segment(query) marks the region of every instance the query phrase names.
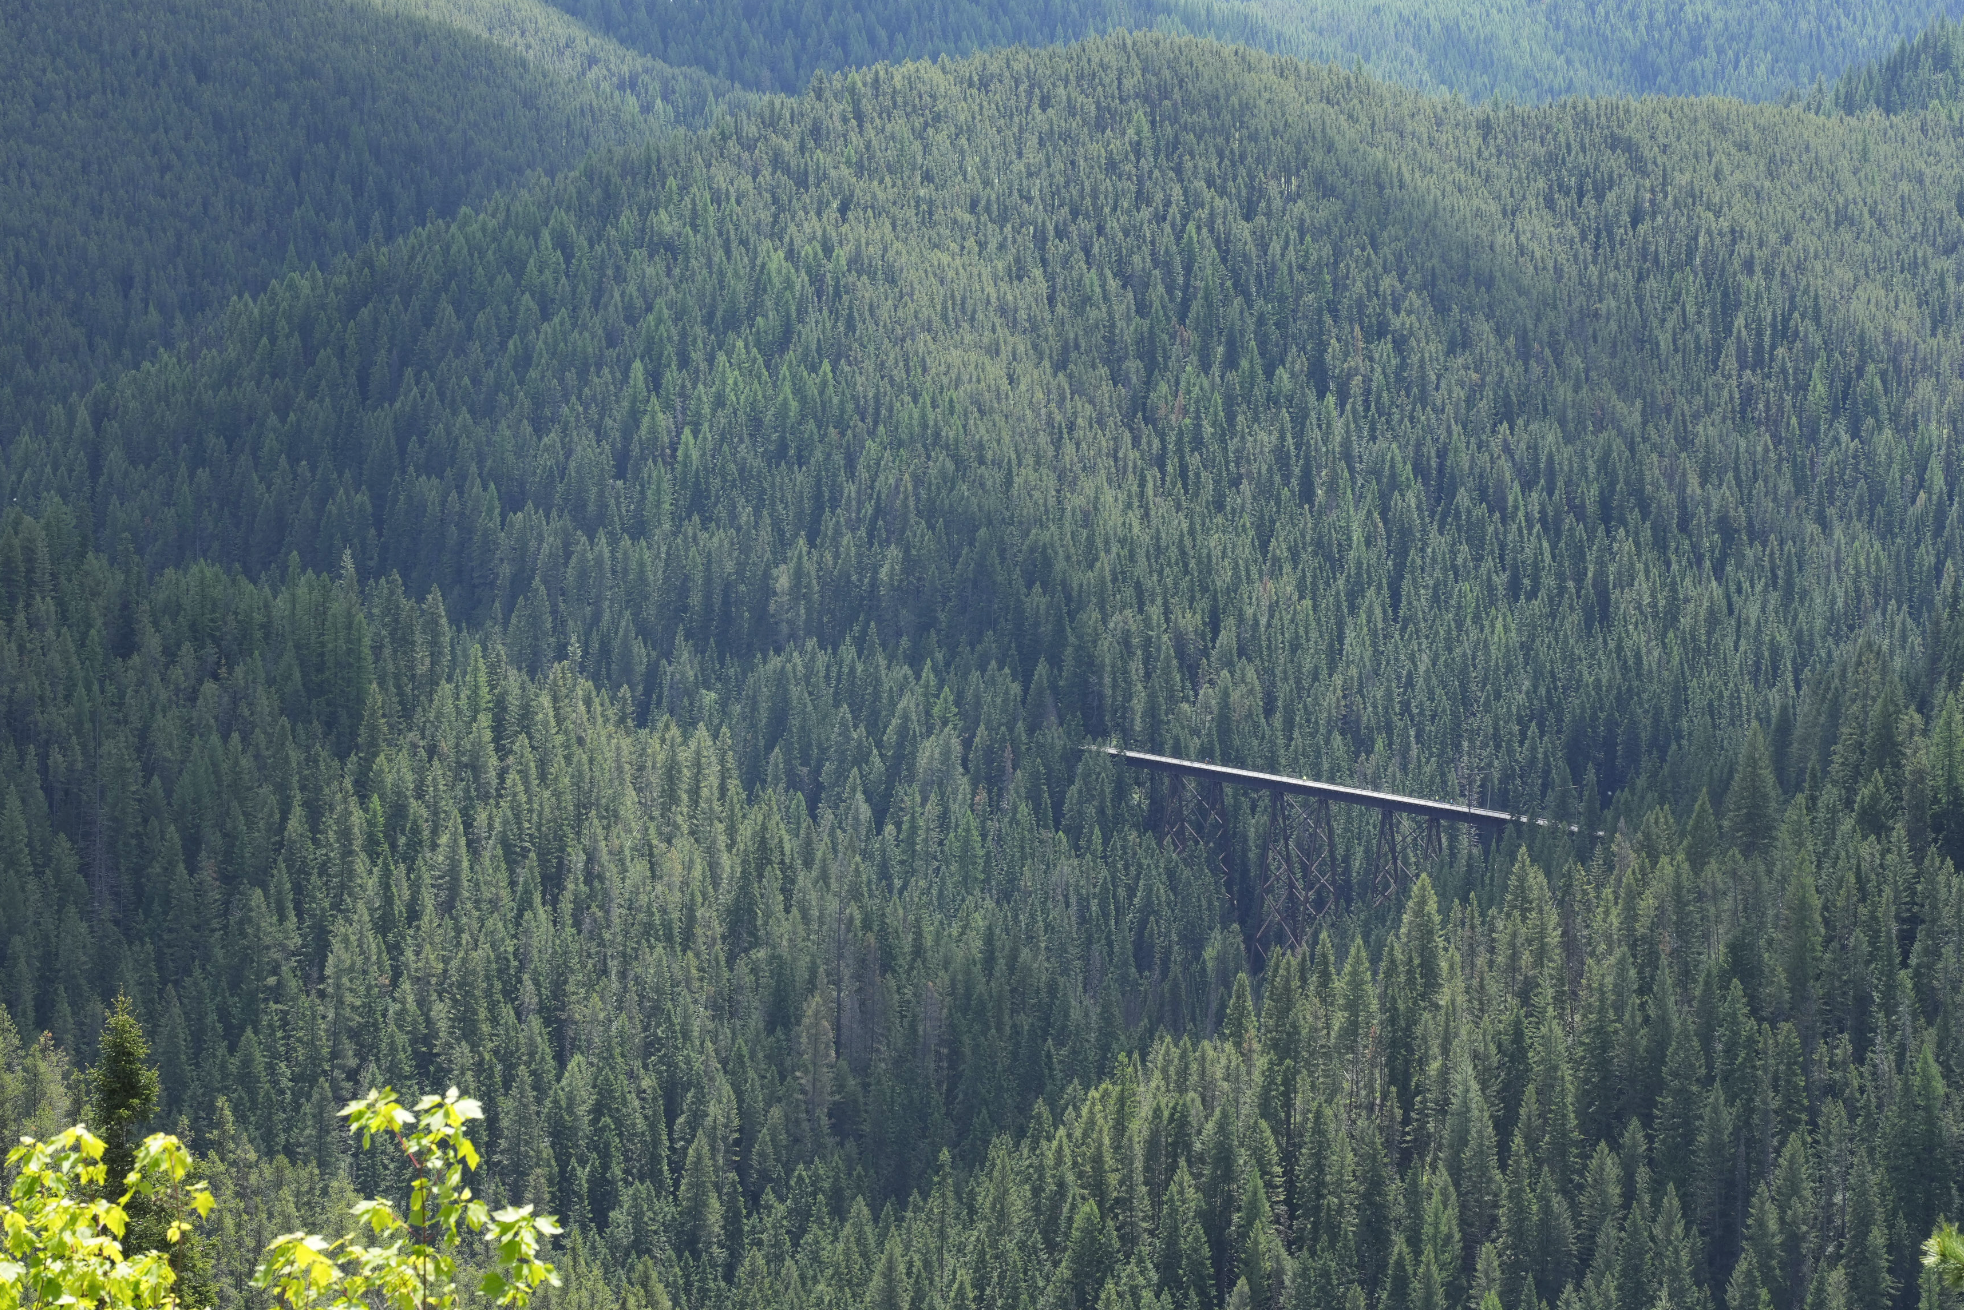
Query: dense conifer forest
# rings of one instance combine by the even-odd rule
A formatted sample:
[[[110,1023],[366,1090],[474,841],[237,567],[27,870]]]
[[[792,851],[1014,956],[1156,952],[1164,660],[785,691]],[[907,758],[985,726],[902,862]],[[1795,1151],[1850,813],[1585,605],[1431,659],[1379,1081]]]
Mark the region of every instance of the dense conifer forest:
[[[354,1148],[335,1113],[370,1088],[463,1089],[483,1102],[481,1193],[560,1216],[558,1307],[945,1310],[1949,1310],[1917,1247],[1964,1197],[1964,512],[1948,487],[1963,476],[1964,174],[1946,25],[1799,104],[1665,98],[1469,104],[1338,67],[1156,32],[1041,44],[1142,20],[1033,11],[806,12],[769,48],[735,45],[734,11],[429,0],[272,10],[188,6],[181,44],[145,42],[108,7],[53,7],[0,35],[50,68],[92,47],[101,65],[9,90],[9,409],[0,456],[0,1134],[47,1136],[79,1118],[178,1130],[218,1203],[182,1271],[186,1305],[269,1306],[253,1268],[276,1235],[343,1224],[349,1198],[404,1185],[400,1166]],[[1396,902],[1373,903],[1368,817],[1339,820],[1343,901],[1301,953],[1253,951],[1266,809],[1232,799],[1219,861],[1162,842],[1140,781],[1086,746],[1115,743],[1552,817],[1480,843],[1456,835]],[[834,65],[1005,42],[1042,46],[836,73]],[[45,172],[115,131],[94,163],[131,184]]]
[[[1884,54],[1936,18],[1964,16],[1954,0],[1886,4],[1871,0],[1815,0],[1801,4],[1731,0],[1715,5],[1663,7],[1627,0],[1588,4],[1545,4],[1522,0],[1397,0],[1368,6],[1329,0],[1045,0],[1041,4],[983,0],[921,6],[900,0],[738,0],[551,0],[554,4],[635,49],[761,90],[800,91],[813,73],[890,60],[964,55],[1004,44],[1045,44],[1128,27],[1206,36],[1347,67],[1359,63],[1381,77],[1479,100],[1535,101],[1575,94],[1722,94],[1760,100],[1807,92],[1814,83]]]
[[[1512,3],[1448,13],[1428,1],[1366,11],[1316,0],[1156,0],[929,6],[868,0],[833,5],[731,4],[693,0],[221,0],[193,5],[179,0],[16,0],[0,33],[0,435],[39,420],[45,408],[165,348],[194,349],[228,300],[485,201],[536,173],[559,174],[593,150],[704,122],[756,91],[800,92],[815,73],[886,60],[963,55],[1005,44],[1039,45],[1132,27],[1196,34],[1371,71],[1424,89],[1523,102],[1572,94],[1719,93],[1762,99],[1790,95],[1909,38],[1952,1],[1825,0],[1799,18],[1743,2],[1665,17],[1627,4],[1575,11]],[[1941,32],[1902,47],[1888,66],[1836,89],[1839,106],[1921,107],[1947,90],[1904,91],[1951,66]]]
[[[0,434],[164,344],[188,342],[233,295],[259,292],[279,274],[319,265],[491,197],[536,172],[562,172],[594,148],[637,140],[662,124],[702,120],[725,89],[699,74],[668,69],[583,29],[538,0],[85,0],[11,0],[0,28]]]
[[[1960,79],[1964,79],[1964,26],[1941,19],[1913,40],[1902,43],[1885,58],[1850,69],[1837,86],[1830,104],[1843,113],[1858,113],[1874,110],[1886,113],[1904,113],[1949,109],[1959,102]]]

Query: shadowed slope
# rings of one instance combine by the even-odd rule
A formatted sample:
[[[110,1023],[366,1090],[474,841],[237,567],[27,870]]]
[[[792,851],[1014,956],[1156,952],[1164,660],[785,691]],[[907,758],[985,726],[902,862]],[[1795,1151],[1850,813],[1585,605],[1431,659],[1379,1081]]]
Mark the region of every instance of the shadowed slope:
[[[332,259],[483,199],[537,171],[558,172],[598,146],[636,140],[656,127],[709,112],[713,85],[697,73],[678,74],[591,34],[546,5],[518,0],[281,0],[22,0],[0,32],[0,433],[9,433],[21,417],[170,341],[232,295],[260,290],[278,272]]]

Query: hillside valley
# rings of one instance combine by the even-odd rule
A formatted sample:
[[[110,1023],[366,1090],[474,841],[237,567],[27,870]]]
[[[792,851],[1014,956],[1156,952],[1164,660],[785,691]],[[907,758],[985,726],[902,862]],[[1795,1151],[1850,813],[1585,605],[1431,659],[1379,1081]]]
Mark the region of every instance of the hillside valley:
[[[348,35],[316,82],[229,89],[191,38],[167,63],[193,114],[156,119],[219,170],[247,101],[291,113],[246,135],[289,152],[211,192],[245,219],[99,207],[104,183],[9,173],[47,208],[127,235],[129,266],[180,269],[174,318],[49,262],[39,321],[101,338],[15,337],[14,418],[0,460],[0,1133],[45,1135],[100,1109],[114,1058],[156,1071],[143,1122],[191,1141],[218,1206],[184,1265],[188,1305],[273,1305],[252,1269],[281,1232],[344,1232],[352,1196],[407,1188],[404,1165],[351,1142],[335,1111],[370,1088],[463,1089],[482,1102],[480,1195],[560,1217],[552,1306],[1182,1310],[1941,1310],[1955,1299],[1919,1244],[1958,1209],[1964,1154],[1964,522],[1958,504],[1964,176],[1942,28],[1805,104],[1672,97],[1473,103],[1332,65],[1154,31],[833,72],[827,54],[716,59],[635,37],[633,7],[567,15],[488,0],[293,11]],[[1258,951],[1268,808],[1230,797],[1217,844],[1164,841],[1162,799],[1090,746],[1111,743],[1545,817],[1479,844],[1456,832],[1382,903],[1373,893],[1374,820],[1345,813],[1333,833],[1339,897],[1300,952]],[[307,254],[272,243],[284,214],[316,214]],[[73,122],[145,122],[104,89]],[[43,106],[15,104],[58,153]]]

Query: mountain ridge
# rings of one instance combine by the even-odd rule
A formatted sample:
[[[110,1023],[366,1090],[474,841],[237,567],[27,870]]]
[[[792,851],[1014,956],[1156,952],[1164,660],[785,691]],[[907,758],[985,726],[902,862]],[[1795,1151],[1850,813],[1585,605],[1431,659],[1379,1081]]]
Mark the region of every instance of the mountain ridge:
[[[30,0],[5,35],[4,139],[0,303],[6,383],[0,387],[0,431],[189,330],[235,294],[262,289],[281,269],[333,262],[368,240],[397,235],[433,216],[483,201],[535,170],[568,168],[595,145],[626,142],[677,117],[711,112],[716,84],[613,48],[544,5],[512,0],[307,0],[287,6],[244,0],[186,6],[171,0],[97,0],[74,6]]]
[[[709,70],[741,84],[776,92],[799,92],[815,71],[918,58],[961,57],[1003,44],[1049,44],[1120,30],[1151,30],[1245,44],[1310,61],[1363,66],[1389,80],[1467,99],[1537,102],[1575,95],[1723,94],[1759,101],[1805,94],[1816,81],[1835,79],[1865,59],[1884,59],[1896,42],[1912,39],[1933,19],[1964,17],[1953,0],[1924,0],[1909,9],[1861,0],[1820,0],[1800,7],[1764,0],[1699,7],[1659,7],[1635,0],[1601,4],[1539,4],[1524,0],[1387,0],[1364,7],[1314,0],[1053,0],[1035,8],[979,0],[922,9],[888,0],[841,0],[817,5],[751,0],[729,5],[690,0],[552,0],[593,27],[660,58]]]

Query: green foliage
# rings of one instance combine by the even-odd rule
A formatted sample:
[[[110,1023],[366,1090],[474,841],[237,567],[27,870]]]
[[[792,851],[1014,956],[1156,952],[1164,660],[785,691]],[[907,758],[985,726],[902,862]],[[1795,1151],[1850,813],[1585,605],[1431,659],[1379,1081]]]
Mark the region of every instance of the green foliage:
[[[531,1206],[505,1207],[494,1212],[465,1184],[465,1171],[477,1169],[481,1158],[466,1132],[467,1123],[484,1118],[480,1105],[451,1089],[443,1096],[421,1097],[413,1111],[402,1107],[390,1090],[373,1091],[340,1111],[367,1148],[378,1135],[394,1142],[406,1158],[411,1172],[407,1207],[401,1211],[382,1198],[359,1201],[352,1209],[354,1219],[374,1237],[376,1245],[362,1245],[349,1238],[332,1241],[302,1232],[276,1238],[254,1280],[294,1310],[317,1306],[350,1310],[381,1305],[401,1310],[440,1310],[460,1304],[457,1257],[467,1236],[479,1236],[489,1253],[477,1290],[493,1304],[522,1310],[541,1286],[560,1286],[561,1278],[540,1256],[547,1239],[561,1231],[554,1219],[534,1214]]]
[[[96,1125],[107,1145],[102,1161],[111,1176],[120,1178],[131,1170],[137,1146],[135,1132],[153,1117],[159,1106],[161,1083],[156,1069],[151,1066],[148,1043],[133,1012],[128,996],[118,996],[106,1021],[99,1045],[99,1061],[89,1074],[90,1094],[87,1118]]]
[[[1964,1241],[1954,1224],[1940,1224],[1923,1245],[1921,1255],[1922,1264],[1933,1272],[1945,1288],[1953,1292],[1964,1292]]]
[[[1519,805],[1594,805],[1668,759],[1681,797],[1784,702],[1798,718],[1782,768],[1827,767],[1842,698],[1829,674],[1862,604],[1824,542],[1858,540],[1883,589],[1920,622],[1948,544],[1949,428],[1918,416],[1952,338],[1934,287],[1885,274],[1956,214],[1822,205],[1882,174],[1863,155],[1913,149],[1898,127],[1715,104],[1452,112],[1351,78],[1173,42],[1135,40],[858,77],[714,135],[592,164],[586,176],[323,278],[298,278],[239,317],[195,364],[134,374],[9,451],[8,486],[91,506],[97,540],[136,539],[153,567],[212,551],[261,576],[295,552],[320,571],[400,572],[412,596],[439,586],[454,614],[500,630],[508,657],[534,675],[577,644],[584,671],[637,707],[729,727],[747,786],[782,776],[814,807],[854,774],[880,826],[945,727],[925,693],[872,692],[867,668],[932,666],[960,716],[967,786],[1002,804],[1004,773],[1071,833],[1112,830],[1109,785],[1072,790],[1069,744],[1081,732]],[[982,91],[983,69],[1022,85],[1081,84],[1088,104],[1046,109],[1043,130],[934,127]],[[1372,660],[1414,671],[1419,651],[1437,652],[1439,712],[1408,715],[1410,676],[1375,677]],[[1713,221],[1735,236],[1709,253],[1736,294],[1705,296],[1684,252]],[[956,153],[929,206],[889,228],[923,161]],[[1637,330],[1660,295],[1702,346],[1681,350]],[[950,856],[972,850],[951,784],[929,830]],[[1131,88],[1188,84],[1221,102],[1177,113]],[[1523,269],[1571,263],[1592,269],[1607,300]],[[1241,155],[1217,161],[1207,134],[1215,111],[1242,123]],[[1804,147],[1834,179],[1805,182],[1764,162]],[[1928,352],[1889,352],[1879,344],[1892,323],[1926,324]],[[1712,616],[1710,643],[1669,643],[1688,612]],[[714,201],[731,160],[767,178]],[[1957,161],[1935,147],[1926,197],[1941,197]],[[1673,419],[1629,408],[1632,391],[1673,395]],[[1519,263],[1491,246],[1500,227],[1539,253]],[[1367,121],[1405,122],[1395,152]],[[1554,196],[1533,179],[1553,174],[1583,189]],[[1576,314],[1600,315],[1600,333],[1570,333]],[[987,704],[988,752],[971,749]],[[1718,382],[1726,349],[1742,382]]]
[[[159,1110],[162,1086],[158,1071],[150,1062],[149,1045],[126,995],[118,995],[106,1020],[98,1045],[98,1063],[88,1073],[87,1120],[96,1125],[106,1146],[102,1158],[107,1178],[122,1178],[132,1173],[139,1149],[138,1134]],[[142,1192],[124,1199],[127,1227],[120,1235],[125,1253],[166,1252],[175,1277],[174,1295],[179,1304],[199,1308],[213,1305],[214,1295],[207,1256],[201,1233],[181,1231],[171,1208]],[[187,1178],[205,1191],[204,1171],[193,1161]]]
[[[1044,0],[1040,3],[1011,5],[995,0],[967,0],[931,6],[888,0],[815,5],[773,0],[715,3],[710,0],[552,0],[560,8],[627,45],[674,66],[698,68],[720,78],[763,91],[801,92],[814,73],[885,62],[972,54],[993,47],[1069,40],[1150,18],[1154,9],[1118,7],[1107,0]]]
[[[155,1134],[129,1151],[131,1165],[120,1200],[107,1200],[107,1143],[78,1124],[45,1142],[27,1136],[8,1152],[7,1167],[12,1176],[8,1202],[0,1208],[0,1305],[9,1308],[65,1304],[117,1307],[175,1307],[175,1276],[167,1253],[149,1249],[126,1258],[122,1241],[129,1219],[126,1207],[140,1197],[171,1216],[165,1235],[167,1242],[177,1243],[195,1221],[209,1215],[213,1200],[203,1185],[191,1179],[195,1161],[176,1138]]]
[[[220,1303],[261,1304],[245,1270],[271,1236],[331,1226],[361,1190],[370,1233],[285,1238],[275,1265],[291,1296],[420,1298],[471,1227],[565,1216],[569,1305],[1020,1306],[1625,1310],[1905,1305],[1911,1233],[1956,1210],[1964,948],[1960,555],[1959,143],[1924,120],[1699,101],[1465,108],[1322,68],[1165,37],[1131,37],[815,79],[810,94],[614,154],[234,304],[204,339],[37,416],[0,454],[0,994],[32,1042],[0,1036],[0,1111],[33,1124],[77,1092],[64,1055],[158,1073],[160,1107],[208,1144]],[[1229,798],[1218,852],[1177,851],[1154,834],[1168,798],[1080,746],[1109,740],[1548,814],[1569,823],[1448,849],[1379,906],[1367,823],[1342,816],[1316,946],[1254,957],[1268,809]],[[456,1158],[347,1150],[333,1108],[378,1084],[482,1087],[486,1151],[463,1198],[463,1101],[356,1111],[392,1133],[436,1132]]]

